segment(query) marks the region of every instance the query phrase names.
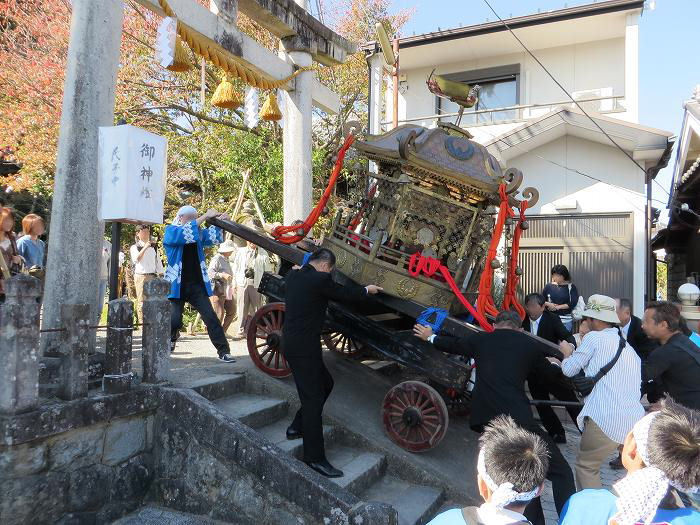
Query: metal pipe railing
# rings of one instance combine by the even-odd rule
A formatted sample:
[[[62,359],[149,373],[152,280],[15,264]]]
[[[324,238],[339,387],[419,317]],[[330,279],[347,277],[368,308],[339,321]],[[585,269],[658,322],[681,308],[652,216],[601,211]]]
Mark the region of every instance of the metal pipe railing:
[[[509,106],[497,108],[489,108],[480,110],[464,112],[463,118],[472,115],[479,115],[510,111],[521,111],[527,109],[552,107],[553,106],[560,106],[573,105],[570,99],[565,101],[546,103],[538,103]],[[399,120],[399,124],[419,121],[440,119],[454,117],[458,116],[458,112],[440,113],[426,116],[414,117]],[[615,102],[625,98],[623,94],[619,96],[615,96],[580,99],[575,100],[579,104],[583,103],[610,100]],[[380,125],[385,125],[392,124],[394,121],[382,121]],[[619,107],[614,103],[612,111]],[[520,120],[519,119],[506,119],[504,120]]]

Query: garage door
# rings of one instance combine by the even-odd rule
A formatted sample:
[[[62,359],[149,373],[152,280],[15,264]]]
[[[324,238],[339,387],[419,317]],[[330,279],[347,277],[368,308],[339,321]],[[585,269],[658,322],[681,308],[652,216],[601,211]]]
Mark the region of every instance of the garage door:
[[[633,288],[633,225],[631,214],[581,214],[569,216],[553,215],[527,216],[530,226],[521,239],[520,262],[523,272],[518,291],[521,299],[526,293],[539,292],[550,279],[550,272],[553,264],[563,264],[567,266],[580,293],[586,298],[592,294],[599,293],[613,297],[623,297],[632,298]]]

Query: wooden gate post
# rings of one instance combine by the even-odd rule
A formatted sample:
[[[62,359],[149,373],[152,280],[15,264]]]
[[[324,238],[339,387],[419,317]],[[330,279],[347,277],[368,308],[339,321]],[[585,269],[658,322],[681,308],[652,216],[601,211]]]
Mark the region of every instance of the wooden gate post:
[[[106,346],[105,373],[103,379],[103,391],[109,394],[113,394],[125,392],[131,388],[132,378],[132,368],[131,364],[132,354],[133,314],[133,302],[125,298],[120,298],[108,302],[108,322]]]

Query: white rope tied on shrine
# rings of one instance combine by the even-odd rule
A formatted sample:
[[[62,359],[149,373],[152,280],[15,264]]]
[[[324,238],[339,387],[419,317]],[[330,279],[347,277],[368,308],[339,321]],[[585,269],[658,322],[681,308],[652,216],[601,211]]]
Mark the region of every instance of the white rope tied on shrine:
[[[128,330],[133,331],[133,327],[119,327],[109,326],[108,324],[107,329],[109,330],[122,331],[126,331]]]
[[[665,496],[670,485],[683,492],[697,492],[699,487],[686,488],[668,478],[665,473],[655,466],[651,465],[648,452],[648,436],[653,420],[660,412],[651,412],[636,423],[633,428],[632,433],[635,439],[637,449],[645,467],[630,474],[612,486],[619,495],[617,503],[617,512],[614,518],[618,525],[633,525],[640,522],[646,525],[651,523],[656,513],[658,506]]]
[[[501,509],[517,501],[529,501],[537,497],[540,491],[540,487],[536,486],[533,490],[521,493],[514,490],[514,485],[509,482],[503,483],[499,485],[490,477],[485,468],[485,457],[483,447],[478,456],[477,471],[488,487],[492,492],[490,501],[486,504]]]
[[[103,379],[119,379],[127,377],[133,377],[135,373],[131,372],[127,372],[129,373],[119,374],[105,374],[103,375]]]

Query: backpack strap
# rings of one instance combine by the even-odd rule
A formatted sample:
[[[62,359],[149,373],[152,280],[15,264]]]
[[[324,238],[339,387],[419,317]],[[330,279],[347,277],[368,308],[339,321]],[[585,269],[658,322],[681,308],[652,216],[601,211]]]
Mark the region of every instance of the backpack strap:
[[[626,345],[626,340],[625,340],[619,327],[618,328],[618,334],[620,339],[618,349],[613,359],[604,366],[593,376],[594,384],[598,382],[602,377],[610,371],[619,359],[623,350]]]

